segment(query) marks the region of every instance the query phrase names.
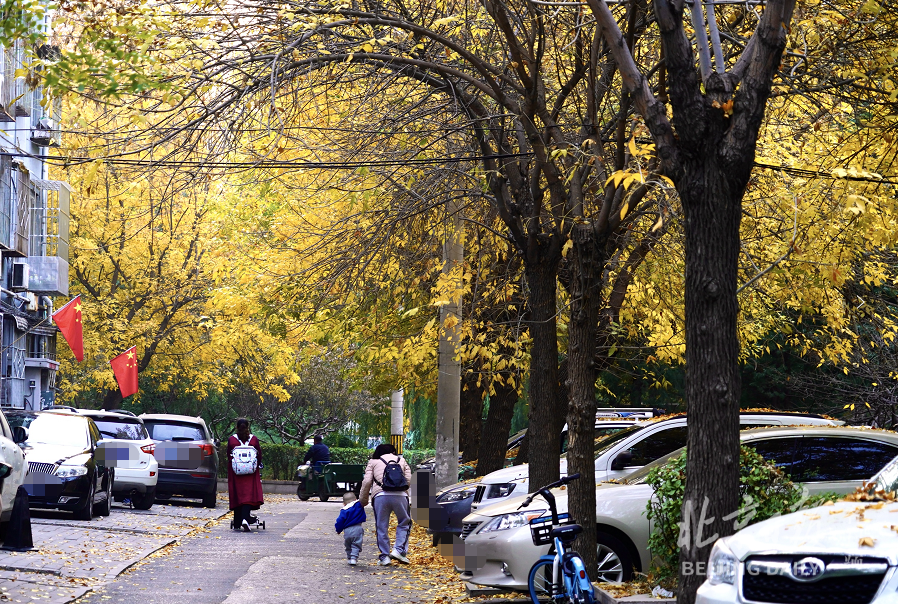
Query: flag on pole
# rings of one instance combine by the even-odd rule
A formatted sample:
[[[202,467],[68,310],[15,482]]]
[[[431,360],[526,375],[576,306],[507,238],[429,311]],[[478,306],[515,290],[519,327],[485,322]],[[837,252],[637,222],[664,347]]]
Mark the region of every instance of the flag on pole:
[[[118,383],[123,399],[138,392],[138,372],[136,356],[136,345],[130,348],[110,361],[114,374]]]
[[[80,299],[80,295],[78,295],[53,314],[53,320],[63,335],[78,362],[82,361],[84,356],[83,345],[82,306]]]

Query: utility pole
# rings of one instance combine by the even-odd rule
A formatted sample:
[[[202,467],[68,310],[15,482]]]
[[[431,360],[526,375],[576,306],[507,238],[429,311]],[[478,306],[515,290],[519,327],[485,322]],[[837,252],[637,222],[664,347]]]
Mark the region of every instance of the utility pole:
[[[440,306],[440,325],[436,437],[435,479],[437,489],[456,483],[458,479],[458,469],[461,375],[461,366],[456,356],[460,338],[462,280],[459,274],[448,304]],[[449,274],[461,270],[464,250],[464,237],[460,208],[457,201],[453,200],[446,203],[447,217],[445,222],[446,228],[443,250],[443,274]]]
[[[391,393],[391,431],[390,442],[395,446],[398,453],[401,454],[403,450],[404,436],[403,408],[404,396],[404,390],[401,388]]]

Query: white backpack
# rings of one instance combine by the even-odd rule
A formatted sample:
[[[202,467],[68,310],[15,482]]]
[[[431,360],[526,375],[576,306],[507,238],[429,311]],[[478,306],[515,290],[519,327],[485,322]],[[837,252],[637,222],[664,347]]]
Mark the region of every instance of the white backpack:
[[[256,448],[248,444],[253,435],[251,434],[246,443],[242,443],[235,433],[234,435],[241,444],[232,449],[232,469],[236,475],[245,475],[255,473],[258,465],[257,452]]]

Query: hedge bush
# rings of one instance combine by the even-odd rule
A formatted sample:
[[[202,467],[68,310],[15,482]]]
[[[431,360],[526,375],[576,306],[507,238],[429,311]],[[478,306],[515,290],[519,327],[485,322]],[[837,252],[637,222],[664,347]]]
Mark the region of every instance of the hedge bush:
[[[679,564],[679,540],[686,475],[686,451],[682,455],[651,471],[645,481],[654,488],[655,494],[647,506],[647,516],[652,522],[652,532],[648,542],[653,556],[653,580],[668,581],[676,578]],[[747,446],[741,446],[740,462],[740,513],[737,519],[740,528],[785,513],[791,513],[808,502],[802,500],[802,489],[791,481],[785,473]],[[696,519],[702,512],[699,505],[694,511]]]
[[[296,468],[302,461],[309,446],[298,446],[270,443],[261,443],[263,467],[262,474],[262,479],[287,480],[293,480]],[[346,448],[330,447],[331,461],[346,464],[355,464],[366,465],[374,450],[365,448]],[[404,450],[403,456],[413,469],[423,460],[434,455],[434,450],[429,449],[421,450]],[[227,443],[223,442],[219,447],[219,477],[226,478],[228,462],[227,453]]]

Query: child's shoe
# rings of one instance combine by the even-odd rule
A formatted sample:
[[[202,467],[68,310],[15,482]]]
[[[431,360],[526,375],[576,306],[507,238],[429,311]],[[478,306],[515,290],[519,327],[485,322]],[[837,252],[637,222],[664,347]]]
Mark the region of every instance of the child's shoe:
[[[381,566],[387,566],[391,564],[391,559],[388,557],[382,557],[381,559],[380,557],[378,564]]]
[[[355,558],[350,558],[348,562],[349,564],[349,565],[353,566],[357,565],[357,559]]]

